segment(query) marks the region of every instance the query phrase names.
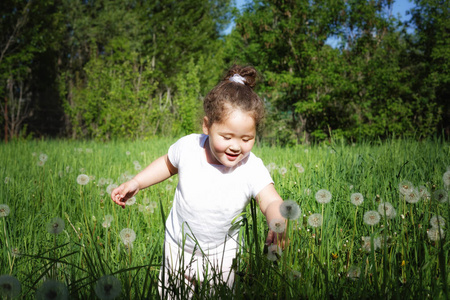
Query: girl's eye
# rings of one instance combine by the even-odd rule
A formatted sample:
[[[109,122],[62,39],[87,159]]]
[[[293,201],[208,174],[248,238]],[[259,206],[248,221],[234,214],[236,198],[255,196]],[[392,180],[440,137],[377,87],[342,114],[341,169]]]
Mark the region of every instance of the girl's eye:
[[[226,140],[230,140],[232,138],[224,136],[223,138]]]

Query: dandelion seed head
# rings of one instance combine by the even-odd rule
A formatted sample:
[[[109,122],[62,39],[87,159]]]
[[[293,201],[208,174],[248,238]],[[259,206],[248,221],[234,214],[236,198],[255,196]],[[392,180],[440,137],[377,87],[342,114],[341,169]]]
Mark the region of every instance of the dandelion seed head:
[[[60,233],[64,230],[65,224],[64,220],[58,217],[54,217],[47,225],[47,230],[50,234],[54,234],[56,235]]]
[[[373,226],[379,223],[380,219],[380,214],[376,211],[372,210],[365,212],[363,219],[365,224],[366,223],[368,225]]]
[[[136,239],[136,235],[133,229],[129,228],[123,228],[120,233],[120,237],[123,243],[127,246],[131,245],[135,240]]]
[[[435,228],[441,227],[440,228],[446,227],[445,226],[445,220],[442,216],[436,215],[434,215],[430,220],[430,225]]]
[[[132,197],[125,202],[126,205],[130,206],[136,203],[136,197]]]
[[[136,171],[140,171],[142,168],[140,164],[136,164],[134,168]]]
[[[442,177],[444,185],[448,188],[450,187],[450,170],[447,170],[443,175],[443,179]]]
[[[406,202],[411,203],[417,203],[420,199],[420,195],[418,189],[414,188],[413,189],[404,195],[405,199]]]
[[[427,188],[425,186],[421,185],[418,189],[420,197],[427,200],[431,198],[431,195]]]
[[[100,186],[104,186],[106,183],[106,179],[102,177],[98,180],[98,185]]]
[[[276,168],[277,170],[277,167],[275,163],[271,162],[272,163],[269,163],[266,167],[270,173],[274,171]]]
[[[414,186],[413,185],[410,181],[404,180],[399,183],[399,192],[403,195],[405,195],[409,193],[413,190]]]
[[[0,275],[0,298],[5,299],[12,299],[16,297],[20,294],[21,290],[21,285],[18,279],[13,276],[4,274],[6,275]]]
[[[45,163],[48,159],[48,156],[46,154],[42,153],[39,155],[39,160]]]
[[[331,193],[327,190],[323,189],[320,189],[315,195],[316,200],[320,203],[329,203],[332,197]]]
[[[295,201],[291,200],[285,200],[280,206],[280,212],[283,217],[287,219],[294,220],[298,219],[301,213],[301,210],[299,206]]]
[[[445,233],[442,227],[433,227],[427,230],[427,232],[428,238],[432,241],[438,241],[445,238]]]
[[[272,219],[269,224],[269,228],[273,231],[277,233],[283,233],[285,230],[286,225],[284,220],[276,218],[277,219]]]
[[[126,151],[126,155],[128,156],[132,154],[131,153],[130,151]]]
[[[80,185],[85,185],[89,183],[90,179],[88,175],[84,174],[79,174],[81,175],[78,175],[77,179],[77,183]]]
[[[37,162],[37,166],[40,166],[41,167],[45,165],[45,161],[38,160],[40,161]]]
[[[268,247],[268,249],[267,258],[271,261],[276,261],[280,258],[282,254],[282,250],[278,245],[274,244],[273,244]]]
[[[371,250],[371,237],[369,236],[363,236],[362,239],[363,244],[362,245],[362,249],[367,252],[370,252]],[[378,237],[373,239],[373,243],[374,249],[375,250],[379,249],[381,246],[381,238]]]
[[[364,199],[363,195],[360,193],[353,193],[351,196],[351,203],[355,205],[355,206],[359,206],[360,205],[363,203]]]
[[[448,201],[448,194],[445,190],[441,189],[437,190],[433,193],[433,199],[441,203],[444,203]]]
[[[111,194],[114,189],[118,187],[118,185],[113,183],[112,183],[108,185],[106,189],[106,192],[109,194]]]
[[[391,219],[395,218],[396,214],[396,211],[392,204],[388,202],[383,202],[379,204],[378,209],[378,213],[383,217],[387,217],[385,218]]]
[[[6,204],[0,204],[0,217],[5,217],[9,215],[10,213],[10,209],[8,205]]]
[[[5,177],[4,182],[6,184],[8,184],[10,181],[10,177]]]
[[[20,257],[21,255],[20,251],[19,249],[15,247],[11,247],[11,255],[14,257]]]
[[[321,214],[320,213],[316,213],[314,214],[313,214],[308,217],[308,221],[307,221],[310,226],[314,227],[318,227],[322,226],[323,220],[323,218]]]
[[[282,167],[279,169],[279,173],[282,175],[285,175],[287,172],[287,168],[286,167]]]
[[[43,300],[66,299],[68,299],[68,291],[67,286],[63,283],[55,280],[49,279],[44,282],[36,291],[36,299]]]
[[[105,275],[98,279],[97,281],[94,289],[95,293],[99,299],[103,300],[107,300],[114,299],[119,296],[119,295],[121,291],[121,283],[115,276],[111,275]]]
[[[359,267],[355,266],[350,266],[348,270],[347,276],[350,280],[355,281],[359,279],[361,273],[361,269]]]
[[[300,163],[297,163],[293,165],[297,168],[297,169],[299,173],[304,173],[305,169],[304,168]]]

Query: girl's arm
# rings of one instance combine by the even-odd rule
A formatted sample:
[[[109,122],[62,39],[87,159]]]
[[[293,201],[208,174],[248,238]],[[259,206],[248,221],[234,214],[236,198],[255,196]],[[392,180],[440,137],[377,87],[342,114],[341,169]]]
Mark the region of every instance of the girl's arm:
[[[274,220],[279,220],[285,223],[285,220],[282,216],[280,212],[280,206],[283,202],[282,198],[280,197],[273,184],[268,184],[264,189],[260,191],[256,198],[262,213],[264,214],[266,218],[267,224]],[[277,244],[278,239],[281,239],[281,246],[283,246],[284,240],[284,234],[277,234],[269,229],[269,231],[266,240],[266,245]]]
[[[112,191],[111,196],[112,200],[123,208],[125,208],[125,202],[132,197],[137,194],[139,190],[143,189],[163,181],[173,175],[178,173],[178,169],[173,166],[169,160],[167,154],[162,156],[154,161],[131,180],[122,184],[118,187]]]

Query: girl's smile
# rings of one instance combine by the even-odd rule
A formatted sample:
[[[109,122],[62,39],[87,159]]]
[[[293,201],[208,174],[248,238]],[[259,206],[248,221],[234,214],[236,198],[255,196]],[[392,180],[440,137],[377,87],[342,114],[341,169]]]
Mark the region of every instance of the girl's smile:
[[[249,154],[254,144],[256,132],[256,127],[255,122],[252,116],[249,112],[244,112],[236,108],[222,123],[214,123],[209,126],[207,117],[204,118],[203,127],[203,132],[209,136],[205,149],[208,162],[212,164],[220,164],[229,167],[234,167]]]

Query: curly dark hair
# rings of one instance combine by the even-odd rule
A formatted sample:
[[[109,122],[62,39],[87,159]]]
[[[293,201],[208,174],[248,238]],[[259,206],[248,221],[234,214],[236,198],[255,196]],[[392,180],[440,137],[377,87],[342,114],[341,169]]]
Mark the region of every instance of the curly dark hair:
[[[260,126],[264,117],[265,111],[264,104],[260,97],[255,93],[253,89],[255,86],[258,74],[255,68],[251,66],[247,66],[243,67],[238,65],[233,65],[228,71],[223,80],[210,91],[205,98],[203,105],[205,114],[208,120],[208,127],[215,123],[220,123],[224,121],[234,109],[239,109],[244,112],[249,112],[252,116],[255,122],[256,128]],[[244,84],[228,80],[235,74],[241,75],[244,79]]]

